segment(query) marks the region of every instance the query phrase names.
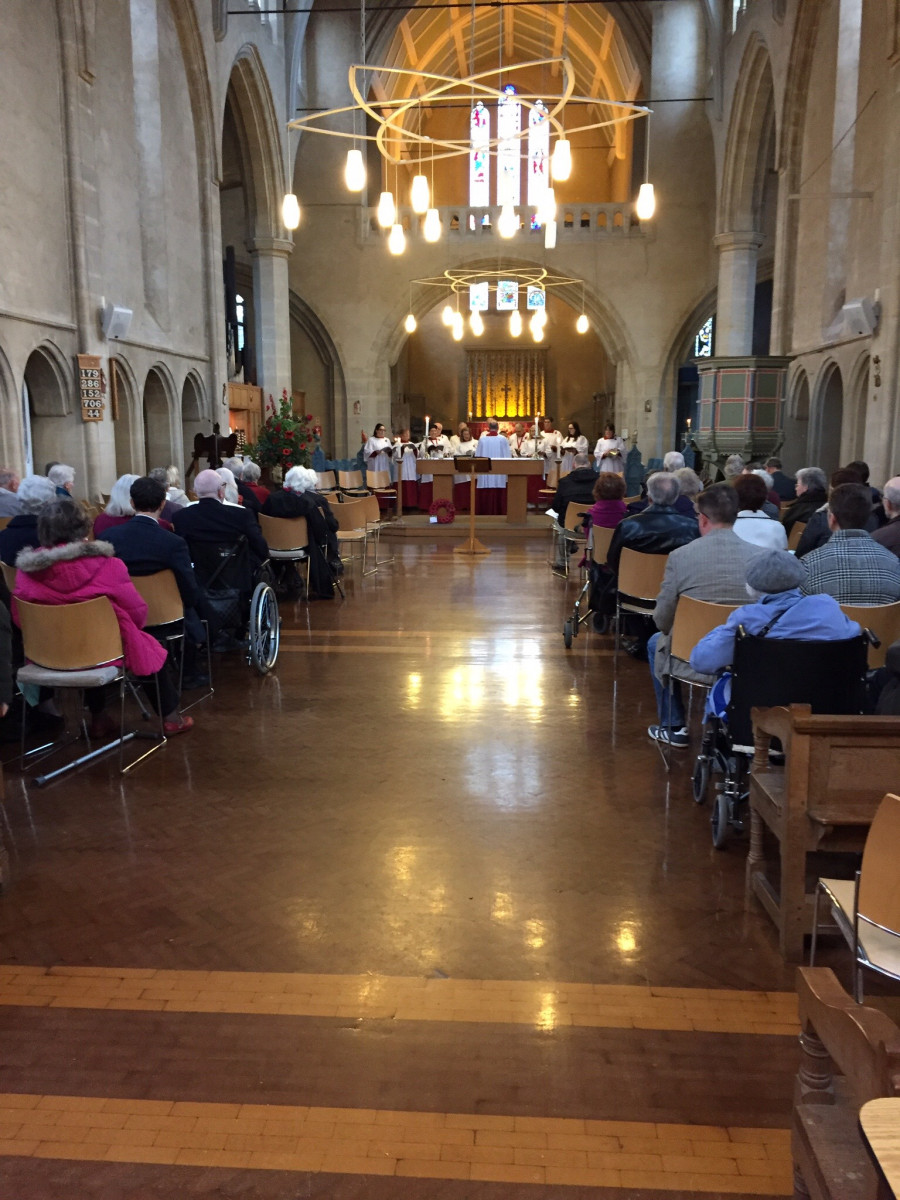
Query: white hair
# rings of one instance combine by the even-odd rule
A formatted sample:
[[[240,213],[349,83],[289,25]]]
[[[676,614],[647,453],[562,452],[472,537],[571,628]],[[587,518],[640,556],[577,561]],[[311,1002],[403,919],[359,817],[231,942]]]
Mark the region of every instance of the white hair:
[[[222,465],[231,471],[236,480],[241,480],[243,476],[244,466],[242,459],[237,457],[233,457],[224,460]]]
[[[178,468],[171,464],[166,470],[166,477],[165,481],[168,487],[182,487],[181,475]]]
[[[665,453],[663,461],[663,469],[667,472],[673,472],[685,467],[685,460],[683,454],[676,450]]]
[[[65,464],[57,463],[52,466],[48,472],[48,477],[55,487],[65,487],[66,484],[73,483],[75,478],[76,473],[73,467]]]
[[[224,483],[225,487],[225,501],[234,504],[240,503],[239,494],[234,476],[230,468],[223,466],[216,470],[216,473]]]
[[[31,475],[23,479],[16,494],[21,505],[26,513],[37,513],[45,503],[56,498],[56,490],[54,485],[47,476],[37,475]]]
[[[251,485],[257,483],[261,475],[261,469],[257,464],[251,461],[244,462],[243,473],[243,480]]]
[[[686,467],[682,467],[673,472],[678,481],[681,493],[690,499],[700,494],[703,489],[703,485],[702,481],[696,473],[690,468]]]
[[[107,515],[115,517],[134,516],[134,511],[131,502],[130,493],[131,485],[140,476],[133,474],[124,474],[118,478],[111,488],[110,498],[104,510]]]
[[[297,494],[301,494],[311,491],[315,491],[318,485],[318,477],[315,471],[302,466],[293,466],[286,474],[284,478],[284,487]]]
[[[647,479],[647,487],[648,495],[652,503],[666,505],[673,505],[680,495],[680,484],[678,479],[675,475],[665,472],[656,472]]]

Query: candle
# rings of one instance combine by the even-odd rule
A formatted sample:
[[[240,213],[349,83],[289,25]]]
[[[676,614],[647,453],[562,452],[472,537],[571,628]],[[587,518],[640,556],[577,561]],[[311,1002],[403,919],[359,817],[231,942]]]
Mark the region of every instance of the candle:
[[[538,421],[539,419],[538,414],[536,414],[534,424],[534,437],[536,441],[538,434]]]
[[[691,427],[691,419],[692,418],[688,417],[686,422],[688,431],[690,431]]]
[[[429,432],[429,427],[430,419],[428,413],[425,416],[425,439],[427,440]]]

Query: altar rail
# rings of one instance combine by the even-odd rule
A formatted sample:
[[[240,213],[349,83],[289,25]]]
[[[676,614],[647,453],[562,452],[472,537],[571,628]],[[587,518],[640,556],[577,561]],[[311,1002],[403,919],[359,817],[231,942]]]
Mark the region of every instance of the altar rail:
[[[557,245],[609,237],[643,237],[647,231],[635,214],[633,201],[615,204],[560,205],[557,217]],[[497,222],[501,211],[499,206],[481,207],[447,206],[439,209],[443,234],[462,240],[477,239],[498,239]],[[528,239],[528,245],[543,246],[544,229],[530,227],[532,207],[523,206],[518,210],[521,223],[516,237]],[[413,213],[411,208],[402,207],[399,211],[399,220],[407,234],[425,241],[420,229],[425,218]],[[375,208],[370,208],[364,226],[364,236],[368,239],[375,237],[387,238],[388,231],[378,225]]]

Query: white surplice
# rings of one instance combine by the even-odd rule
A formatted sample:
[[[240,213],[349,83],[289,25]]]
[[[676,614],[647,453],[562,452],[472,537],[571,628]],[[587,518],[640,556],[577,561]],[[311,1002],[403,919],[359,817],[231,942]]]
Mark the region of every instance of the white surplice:
[[[474,457],[476,453],[478,443],[474,439],[470,438],[467,442],[458,441],[458,445],[454,452],[454,457]],[[454,484],[468,482],[470,476],[463,474],[454,474]]]
[[[589,449],[588,439],[584,435],[574,438],[567,435],[562,441],[561,446],[562,453],[561,472],[569,473],[573,468],[573,462],[575,455],[580,453],[587,454]]]
[[[597,442],[593,452],[599,472],[607,472],[624,473],[625,462],[624,458],[625,452],[625,441],[620,437],[610,439],[601,437]],[[603,454],[618,450],[621,457],[617,458],[602,458]]]
[[[390,473],[392,458],[393,442],[388,438],[378,438],[373,436],[368,439],[364,448],[364,461],[367,469],[377,471],[386,471]]]
[[[430,434],[428,438],[418,445],[418,457],[422,459],[435,458],[440,459],[445,458],[449,449],[449,441],[445,447],[443,436],[437,438]],[[433,474],[424,474],[418,476],[419,483],[425,484],[433,482]]]
[[[409,481],[416,482],[418,478],[416,470],[417,445],[411,441],[404,443],[396,443],[393,448],[393,457],[395,462],[400,464],[399,473],[401,481]]]

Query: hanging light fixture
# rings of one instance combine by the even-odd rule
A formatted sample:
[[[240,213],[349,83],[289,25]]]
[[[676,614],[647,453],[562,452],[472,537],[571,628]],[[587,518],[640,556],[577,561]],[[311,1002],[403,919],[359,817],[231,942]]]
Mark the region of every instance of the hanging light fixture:
[[[485,326],[480,311],[476,309],[471,312],[470,319],[470,327],[473,334],[479,337],[484,333]]]
[[[451,304],[448,302],[444,307],[441,314],[441,320],[443,325],[449,328],[453,325],[454,310]]]
[[[385,228],[390,228],[394,223],[396,215],[396,208],[393,193],[389,191],[382,191],[380,195],[377,211],[377,220],[380,227]]]
[[[507,201],[501,208],[497,224],[497,229],[500,236],[506,239],[512,238],[518,230],[519,222],[514,205]]]
[[[539,342],[543,340],[544,334],[544,329],[543,324],[537,321],[537,313],[536,311],[529,324],[532,337],[535,342]]]
[[[523,321],[520,313],[517,308],[511,313],[509,325],[509,330],[510,334],[513,338],[517,338],[521,335],[523,327]]]
[[[417,322],[414,314],[410,311],[405,319],[404,326],[406,332],[410,334],[414,333],[417,327]]]
[[[441,232],[441,225],[439,212],[437,208],[432,207],[427,209],[423,226],[423,235],[426,242],[435,243],[440,240]]]
[[[537,208],[537,215],[541,223],[545,225],[551,221],[555,221],[557,214],[557,206],[555,196],[555,190],[551,187],[547,187]]]
[[[557,137],[551,157],[551,176],[554,181],[563,182],[569,179],[572,165],[571,144],[565,137]]]
[[[402,224],[398,223],[394,223],[391,227],[391,231],[388,238],[388,248],[392,255],[399,255],[403,253],[406,247],[406,242],[405,233]]]
[[[462,340],[464,332],[464,326],[463,317],[461,313],[457,311],[453,315],[451,326],[451,330],[453,338],[457,342]]]
[[[547,221],[544,227],[544,249],[555,249],[557,238],[557,222],[555,219]]]
[[[413,179],[411,187],[410,199],[411,207],[416,214],[423,215],[429,210],[430,200],[430,191],[427,177],[423,174],[416,174]]]
[[[532,324],[542,328],[546,325],[547,319],[546,310],[544,306],[535,310],[532,317]]]
[[[293,193],[289,193],[284,196],[282,207],[282,221],[285,228],[292,231],[298,228],[301,218],[301,212],[297,196]]]
[[[576,322],[576,331],[580,334],[586,333],[589,329],[589,321],[585,313],[582,313],[578,318]]]
[[[359,149],[350,149],[347,154],[345,169],[345,184],[350,192],[360,192],[364,189],[366,181],[366,171],[362,153]]]
[[[642,221],[651,219],[654,215],[656,206],[654,186],[649,182],[650,125],[648,114],[645,132],[645,179],[640,187],[635,209],[638,219]]]

